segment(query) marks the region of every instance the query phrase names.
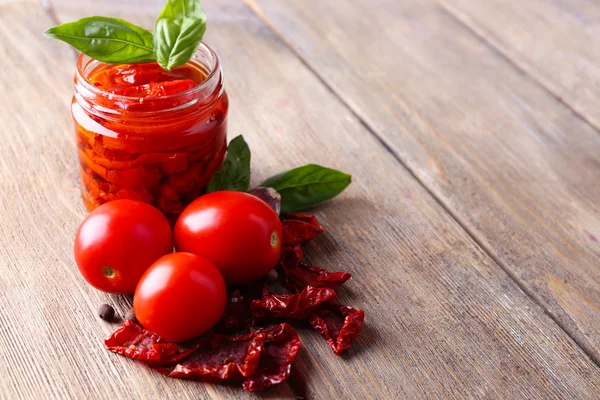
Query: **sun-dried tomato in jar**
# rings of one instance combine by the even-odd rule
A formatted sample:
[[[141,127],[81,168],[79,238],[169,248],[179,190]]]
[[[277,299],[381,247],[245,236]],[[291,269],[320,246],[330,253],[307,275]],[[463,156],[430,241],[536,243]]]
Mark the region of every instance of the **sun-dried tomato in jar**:
[[[82,197],[89,211],[110,200],[129,198],[151,203],[166,214],[178,214],[188,204],[203,193],[213,173],[221,167],[226,150],[226,125],[228,109],[228,100],[223,84],[223,78],[217,55],[205,43],[201,45],[191,61],[170,71],[163,70],[155,63],[119,65],[105,64],[82,54],[77,61],[77,71],[74,81],[74,95],[72,106],[80,165]]]

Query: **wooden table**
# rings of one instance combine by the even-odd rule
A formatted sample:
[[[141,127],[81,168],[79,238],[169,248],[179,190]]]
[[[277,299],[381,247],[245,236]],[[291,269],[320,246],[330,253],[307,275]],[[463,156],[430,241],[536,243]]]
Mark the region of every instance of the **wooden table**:
[[[339,198],[315,210],[328,232],[308,248],[308,259],[332,270],[349,270],[354,277],[340,293],[343,301],[367,311],[366,326],[354,347],[342,357],[334,356],[317,332],[307,329],[300,332],[303,345],[289,382],[261,394],[247,394],[239,388],[168,379],[136,363],[106,351],[101,342],[116,326],[97,320],[97,305],[108,301],[124,313],[132,300],[96,292],[80,278],[72,258],[72,238],[86,212],[79,197],[77,163],[69,110],[75,55],[67,45],[41,37],[43,30],[55,24],[95,14],[123,17],[150,28],[164,0],[42,0],[0,0],[0,398],[255,398],[259,397],[352,398],[561,398],[598,399],[600,391],[600,3],[583,0],[376,0],[367,3],[356,0],[204,0],[209,22],[207,40],[221,56],[231,102],[230,135],[244,134],[253,152],[253,182],[289,167],[315,162],[353,173],[353,185]]]

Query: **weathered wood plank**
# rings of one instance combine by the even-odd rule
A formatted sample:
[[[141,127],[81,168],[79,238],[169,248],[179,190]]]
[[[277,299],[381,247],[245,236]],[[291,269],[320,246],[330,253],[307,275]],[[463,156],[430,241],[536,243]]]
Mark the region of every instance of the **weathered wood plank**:
[[[335,357],[315,331],[301,329],[303,345],[292,384],[293,390],[310,398],[466,398],[471,397],[594,398],[600,388],[600,370],[512,281],[413,178],[365,129],[357,120],[256,16],[237,2],[218,3],[207,9],[211,18],[208,40],[223,58],[232,107],[230,117],[231,134],[244,133],[253,151],[254,182],[282,169],[311,161],[353,172],[354,184],[341,198],[317,210],[329,232],[314,243],[309,252],[310,260],[333,269],[349,269],[355,277],[342,292],[342,300],[367,310],[367,326],[353,350],[343,357]],[[117,302],[121,311],[129,300],[104,295],[87,286],[77,273],[71,257],[73,233],[85,213],[78,197],[75,152],[68,109],[73,63],[66,46],[38,36],[50,22],[34,3],[1,6],[0,31],[5,57],[0,58],[0,83],[12,96],[1,101],[0,148],[0,241],[0,358],[9,362],[0,363],[0,391],[3,397],[147,398],[246,397],[239,389],[168,379],[102,349],[101,339],[113,328],[94,317],[95,307],[102,302]],[[108,1],[94,1],[96,12],[123,17]],[[265,395],[277,397],[292,393],[285,387]],[[69,17],[80,17],[90,13],[71,8]],[[60,6],[55,13],[63,20]]]
[[[281,34],[296,51],[396,154],[399,158],[496,260],[600,363],[600,356],[600,193],[598,170],[600,163],[600,135],[534,82],[516,70],[513,65],[488,47],[432,1],[410,0],[405,1],[379,0],[366,7],[350,7],[344,0],[322,1],[247,0],[248,4]],[[551,46],[552,36],[539,34],[538,41],[548,40],[547,46]],[[538,19],[544,19],[544,10],[539,10]],[[558,68],[567,63],[550,63]]]
[[[508,0],[479,1],[475,0],[440,0],[441,5],[452,15],[463,23],[518,66],[598,129],[600,129],[600,110],[597,106],[600,100],[600,7],[600,3],[587,0],[533,0],[519,3]]]

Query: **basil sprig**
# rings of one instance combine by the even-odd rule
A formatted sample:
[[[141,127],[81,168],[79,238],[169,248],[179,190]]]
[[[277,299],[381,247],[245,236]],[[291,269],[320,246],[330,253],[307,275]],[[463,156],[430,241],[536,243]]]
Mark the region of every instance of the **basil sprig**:
[[[296,168],[283,172],[265,180],[260,186],[271,187],[278,191],[281,196],[281,211],[284,213],[298,211],[313,207],[340,194],[351,182],[351,176],[340,171],[313,164],[309,164],[304,166]]]
[[[201,42],[206,29],[206,16],[198,0],[168,0],[156,22],[154,35],[143,28],[120,19],[97,16],[84,18],[74,22],[67,23],[53,27],[44,32],[45,36],[61,40],[71,45],[83,53],[102,62],[114,64],[125,63],[140,63],[156,61],[163,69],[170,70],[174,67],[187,63],[193,56]]]
[[[351,182],[351,176],[340,171],[313,164],[308,164],[270,177],[258,186],[274,188],[281,195],[281,212],[284,213],[304,210],[311,208],[340,194]],[[207,192],[222,190],[248,191],[250,179],[250,149],[241,135],[230,142],[226,159],[221,169],[214,174],[209,184]]]
[[[245,192],[249,190],[250,176],[250,163],[251,155],[250,150],[242,135],[240,135],[230,141],[227,151],[227,155],[222,167],[212,177],[207,188],[207,193],[222,190],[232,190]]]
[[[189,61],[197,49],[201,41],[206,30],[206,16],[198,0],[168,0],[165,6],[156,22],[154,37],[154,51],[158,63],[163,69],[170,70],[176,66],[182,65]]]
[[[71,45],[92,58],[108,63],[138,63],[154,61],[155,57],[153,51],[153,36],[149,31],[121,19],[94,16],[53,27],[44,32],[45,36],[61,40]]]

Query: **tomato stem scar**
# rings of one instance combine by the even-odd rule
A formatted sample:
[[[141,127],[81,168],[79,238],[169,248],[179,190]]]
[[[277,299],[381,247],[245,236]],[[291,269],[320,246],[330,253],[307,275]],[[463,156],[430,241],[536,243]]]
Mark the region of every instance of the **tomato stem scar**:
[[[103,275],[108,278],[114,278],[115,276],[115,271],[109,266],[104,266],[102,270]]]
[[[273,231],[272,235],[271,233],[270,242],[271,246],[274,247],[278,245],[279,239],[278,235],[276,231]]]

